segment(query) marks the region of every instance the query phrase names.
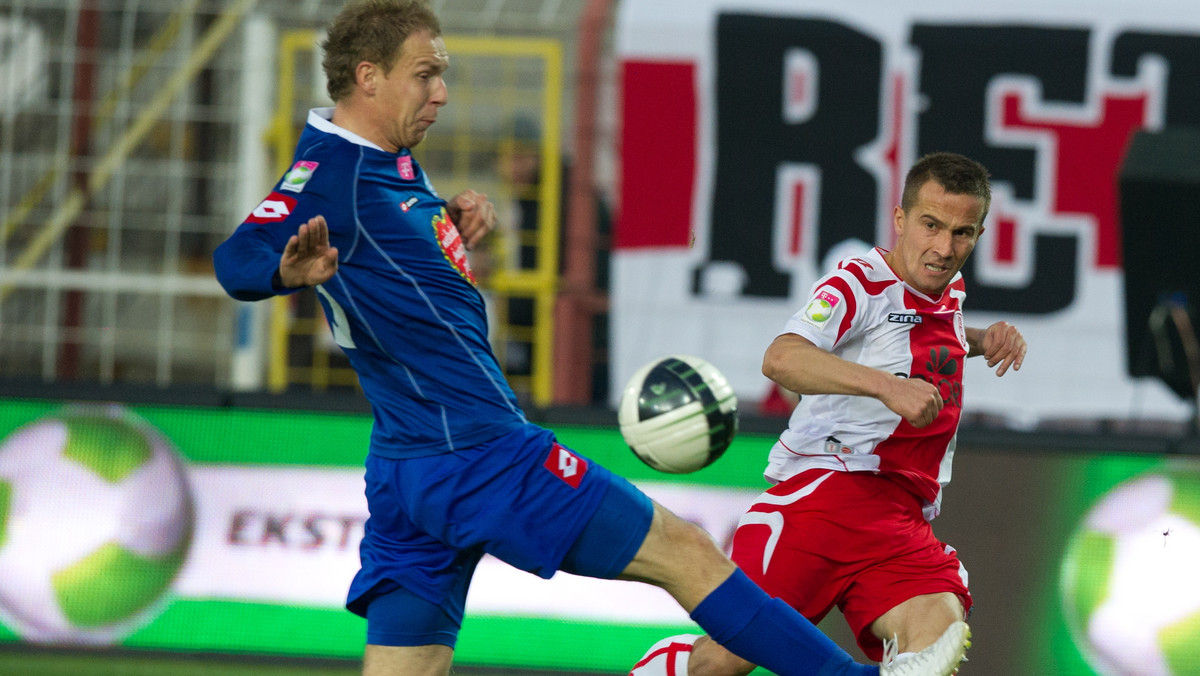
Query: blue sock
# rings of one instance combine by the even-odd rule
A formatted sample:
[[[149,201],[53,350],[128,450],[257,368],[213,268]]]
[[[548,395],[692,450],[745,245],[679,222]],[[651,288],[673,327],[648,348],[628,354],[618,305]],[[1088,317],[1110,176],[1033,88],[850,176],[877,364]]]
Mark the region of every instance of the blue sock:
[[[771,598],[738,569],[694,609],[691,616],[715,641],[742,658],[768,669],[781,676],[856,676],[878,675],[878,667],[856,664],[848,654],[806,619],[780,600]]]

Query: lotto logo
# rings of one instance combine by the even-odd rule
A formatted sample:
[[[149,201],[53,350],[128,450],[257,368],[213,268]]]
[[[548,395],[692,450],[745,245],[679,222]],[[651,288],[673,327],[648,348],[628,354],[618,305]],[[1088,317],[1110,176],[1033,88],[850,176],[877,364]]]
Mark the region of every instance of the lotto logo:
[[[261,202],[245,220],[249,223],[266,223],[282,221],[289,216],[296,205],[296,199],[274,192]]]
[[[253,215],[259,218],[270,219],[274,219],[285,218],[290,212],[286,203],[276,200],[267,200],[262,203],[254,210]]]
[[[554,443],[543,466],[553,474],[573,488],[578,488],[588,469],[588,462],[560,444]]]

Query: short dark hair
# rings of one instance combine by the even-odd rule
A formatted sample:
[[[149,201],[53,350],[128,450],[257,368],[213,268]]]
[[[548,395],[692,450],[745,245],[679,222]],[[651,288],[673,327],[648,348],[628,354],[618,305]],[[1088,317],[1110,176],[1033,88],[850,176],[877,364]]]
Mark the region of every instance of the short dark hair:
[[[981,164],[962,155],[946,152],[936,152],[924,156],[912,166],[906,176],[900,208],[907,212],[915,205],[919,191],[930,180],[936,181],[948,193],[969,195],[979,198],[984,206],[979,220],[981,226],[990,208],[991,192],[988,170]]]
[[[435,37],[441,35],[440,24],[437,17],[423,0],[356,0],[347,4],[330,24],[326,38],[321,44],[324,54],[322,64],[327,80],[327,93],[336,102],[352,93],[356,80],[356,69],[359,63],[365,61],[379,65],[386,71],[390,70],[400,56],[400,48],[412,33],[428,29]]]

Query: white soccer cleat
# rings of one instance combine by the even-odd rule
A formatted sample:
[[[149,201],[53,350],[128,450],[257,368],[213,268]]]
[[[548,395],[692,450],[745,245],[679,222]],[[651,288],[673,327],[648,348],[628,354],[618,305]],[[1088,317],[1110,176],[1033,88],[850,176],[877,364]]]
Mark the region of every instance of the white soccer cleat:
[[[632,669],[629,676],[687,676],[689,659],[695,643],[702,635],[677,635],[662,640],[656,643],[649,649]]]
[[[880,676],[949,676],[956,673],[961,662],[965,660],[965,650],[970,647],[970,630],[965,622],[958,621],[950,625],[935,643],[916,653],[910,653],[900,656],[896,655],[897,645],[894,639],[884,641],[884,659],[880,666]]]

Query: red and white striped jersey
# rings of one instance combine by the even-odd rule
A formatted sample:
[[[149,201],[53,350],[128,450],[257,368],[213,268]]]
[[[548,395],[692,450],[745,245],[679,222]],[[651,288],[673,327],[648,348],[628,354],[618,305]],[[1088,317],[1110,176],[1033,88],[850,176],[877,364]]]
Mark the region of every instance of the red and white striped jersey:
[[[765,476],[772,482],[781,482],[807,469],[824,468],[845,471],[875,471],[887,474],[925,501],[927,519],[938,515],[942,486],[949,482],[957,429],[961,414],[964,361],[969,348],[961,309],[965,294],[962,276],[957,273],[940,298],[931,298],[905,284],[883,259],[884,250],[876,248],[861,256],[844,258],[834,271],[815,283],[807,305],[787,322],[784,333],[795,333],[841,358],[903,377],[922,378],[938,387],[945,406],[931,424],[918,430],[873,397],[829,394],[805,395],[789,419],[789,425],[771,450]]]

